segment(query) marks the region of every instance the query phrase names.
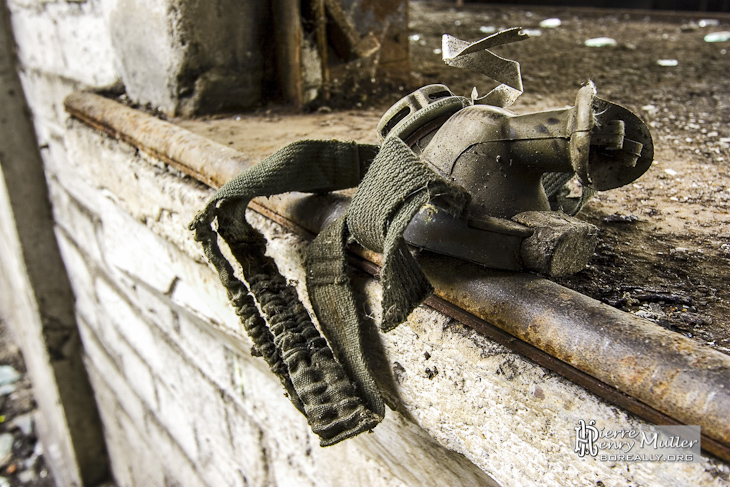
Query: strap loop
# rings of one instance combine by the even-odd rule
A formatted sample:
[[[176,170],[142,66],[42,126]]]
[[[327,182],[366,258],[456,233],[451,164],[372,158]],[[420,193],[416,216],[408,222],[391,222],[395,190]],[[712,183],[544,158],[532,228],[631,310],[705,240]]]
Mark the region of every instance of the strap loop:
[[[377,152],[377,147],[336,141],[304,141],[287,146],[233,179],[218,191],[190,225],[197,241],[201,242],[207,258],[215,268],[244,327],[254,343],[255,351],[261,354],[281,381],[294,405],[306,416],[313,431],[320,436],[323,447],[371,429],[382,420],[382,413],[367,409],[343,367],[335,359],[328,345],[312,322],[296,293],[281,275],[273,260],[265,255],[265,238],[245,221],[245,209],[252,198],[296,190],[313,191],[331,191],[357,184]],[[235,258],[245,271],[246,284],[240,281],[218,247],[218,235],[226,242]],[[211,227],[217,218],[218,233]]]
[[[215,267],[244,326],[254,342],[254,346],[281,380],[295,406],[306,415],[312,430],[320,436],[322,446],[330,445],[373,428],[384,417],[385,409],[382,397],[369,368],[363,348],[363,327],[347,270],[346,245],[351,235],[364,246],[385,254],[381,274],[384,291],[382,328],[387,331],[401,323],[433,290],[403,240],[404,229],[422,206],[437,200],[444,210],[457,216],[463,212],[469,199],[464,190],[447,182],[428,168],[399,138],[391,137],[381,147],[334,141],[303,141],[287,146],[233,179],[215,194],[190,225],[209,260]],[[326,342],[320,334],[293,289],[281,275],[273,260],[265,255],[265,240],[245,219],[245,209],[252,198],[292,191],[318,192],[343,189],[361,184],[347,213],[329,225],[311,244],[307,256],[307,287]],[[218,234],[225,242],[244,271],[246,283],[240,281],[218,247]],[[212,227],[217,219],[217,234]]]

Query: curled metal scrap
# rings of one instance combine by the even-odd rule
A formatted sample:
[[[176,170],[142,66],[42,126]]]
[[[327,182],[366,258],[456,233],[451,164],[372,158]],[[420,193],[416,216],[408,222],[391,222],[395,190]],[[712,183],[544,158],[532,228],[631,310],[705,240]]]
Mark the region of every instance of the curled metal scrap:
[[[428,257],[424,252],[419,260],[439,295],[460,308],[454,317],[477,316],[485,329],[493,325],[517,338],[505,339],[505,344],[568,377],[579,377],[583,384],[597,394],[653,421],[664,421],[660,411],[676,421],[703,425],[703,447],[730,462],[730,357],[638,317],[620,311],[542,278],[533,275],[494,272],[473,264],[443,257]],[[250,164],[240,153],[169,123],[94,94],[77,92],[66,99],[67,111],[87,124],[174,165],[205,184],[218,187]],[[262,212],[289,227],[316,233],[338,212],[347,206],[348,198],[341,195],[316,195],[289,194],[257,202]],[[639,401],[627,403],[618,391],[630,394]],[[572,373],[576,369],[591,376]]]
[[[483,97],[479,97],[475,87],[472,93],[472,101],[479,104],[487,104],[504,108],[513,104],[518,97],[524,92],[519,63],[515,61],[503,58],[489,51],[490,48],[527,39],[530,37],[519,28],[512,28],[497,33],[472,43],[467,42],[447,34],[442,37],[442,54],[444,62],[451,66],[470,69],[485,75],[502,84]]]

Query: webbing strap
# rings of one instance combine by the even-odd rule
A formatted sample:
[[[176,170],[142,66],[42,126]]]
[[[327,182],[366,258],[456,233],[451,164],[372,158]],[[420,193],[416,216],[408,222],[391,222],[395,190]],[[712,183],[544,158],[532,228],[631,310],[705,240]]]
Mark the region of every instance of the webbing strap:
[[[345,248],[351,233],[364,246],[385,253],[382,274],[384,289],[384,329],[391,329],[403,320],[432,290],[404,243],[402,235],[409,221],[424,204],[437,198],[453,214],[463,211],[469,199],[463,190],[443,180],[423,164],[400,139],[392,138],[380,150],[375,146],[335,141],[303,141],[287,146],[231,180],[214,195],[190,226],[203,246],[206,256],[216,269],[232,303],[255,347],[280,379],[293,403],[306,416],[313,431],[320,436],[323,447],[371,429],[382,420],[385,411],[382,399],[362,352],[360,317],[346,269]],[[316,192],[337,190],[355,186],[364,178],[347,215],[330,224],[311,245],[307,259],[310,298],[323,330],[334,351],[320,334],[293,289],[281,275],[273,260],[265,255],[265,238],[245,221],[245,209],[252,198],[292,191]],[[243,270],[245,283],[240,280],[218,246],[218,235],[224,240]],[[217,220],[217,233],[212,227]]]
[[[342,361],[367,404],[375,411],[384,411],[382,399],[364,357],[363,328],[347,269],[345,248],[350,236],[365,247],[383,254],[383,264],[380,275],[383,287],[381,328],[385,331],[389,331],[405,320],[410,312],[432,293],[432,287],[408,249],[403,237],[406,226],[423,205],[436,200],[445,210],[457,216],[465,209],[469,199],[463,189],[447,182],[431,170],[397,137],[387,139],[358,188],[347,213],[332,223],[310,244],[307,257],[307,283],[309,295],[323,331],[331,343],[337,357]]]
[[[378,387],[371,373],[364,351],[363,336],[364,330],[347,271],[346,246],[349,238],[345,214],[326,227],[310,245],[307,251],[306,261],[308,294],[322,331],[331,345],[335,355],[345,368],[360,394],[366,406],[375,413],[384,416],[385,406]]]
[[[281,381],[294,405],[305,414],[313,431],[321,437],[321,444],[325,446],[373,428],[383,418],[365,407],[346,372],[333,356],[331,350],[314,325],[293,289],[281,275],[273,261],[265,255],[265,238],[245,220],[245,209],[252,198],[295,190],[326,191],[341,189],[357,184],[377,152],[377,146],[341,142],[303,141],[286,147],[236,177],[219,190],[191,224],[196,240],[202,243],[207,258],[213,264],[244,327],[254,343],[255,351],[261,354]],[[245,274],[246,285],[237,278],[231,265],[222,254],[217,243],[218,234],[226,242]],[[217,235],[211,226],[217,218]]]
[[[569,197],[570,189],[567,184],[574,176],[575,172],[550,172],[543,174],[541,181],[544,190],[548,198],[552,211],[560,211],[568,215],[572,216],[576,215],[595,194],[596,191],[586,186],[581,186],[581,197]]]
[[[347,215],[347,226],[353,237],[366,248],[382,253],[384,258],[381,273],[383,285],[383,312],[381,328],[385,331],[389,331],[405,320],[410,312],[424,300],[433,290],[417,263],[410,253],[402,236],[408,224],[418,211],[426,204],[438,199],[439,208],[458,218],[465,209],[470,198],[464,189],[440,177],[415,155],[401,139],[391,136],[384,143],[379,154],[358,188]]]

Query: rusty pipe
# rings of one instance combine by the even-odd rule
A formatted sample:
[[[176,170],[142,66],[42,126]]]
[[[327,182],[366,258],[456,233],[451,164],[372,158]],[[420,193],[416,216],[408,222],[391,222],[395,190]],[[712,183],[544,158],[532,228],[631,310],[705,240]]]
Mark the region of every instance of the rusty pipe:
[[[70,94],[65,100],[65,106],[68,113],[74,117],[112,137],[130,144],[205,184],[217,189],[233,177],[250,163],[241,153],[225,146],[213,143],[209,139],[183,129],[175,125],[109,99],[92,93],[80,92]]]
[[[653,422],[699,424],[703,431],[703,448],[730,462],[730,357],[638,317],[623,312],[535,275],[497,272],[466,262],[423,252],[419,260],[441,299],[432,302],[445,304],[441,309],[479,330],[487,331],[507,346],[585,386],[594,393]],[[115,138],[125,141],[216,188],[250,165],[240,153],[164,121],[91,93],[75,93],[66,98],[66,110],[75,117]],[[255,202],[258,211],[280,223],[309,235],[316,234],[330,221],[347,208],[349,200],[346,194],[308,195],[294,193]],[[377,264],[378,256],[364,250],[361,254]]]
[[[442,298],[555,357],[669,415],[685,424],[699,424],[709,435],[726,444],[730,442],[730,357],[639,317],[616,309],[536,275],[500,272],[477,268],[455,259],[424,255],[419,261]]]

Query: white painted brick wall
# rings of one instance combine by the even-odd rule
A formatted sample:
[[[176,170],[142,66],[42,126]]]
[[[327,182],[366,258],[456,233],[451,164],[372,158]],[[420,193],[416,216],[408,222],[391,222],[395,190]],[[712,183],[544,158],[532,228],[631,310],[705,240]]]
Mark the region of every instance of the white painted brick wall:
[[[70,1],[36,2],[25,2],[11,1],[12,26],[18,48],[18,56],[22,70],[34,70],[41,73],[59,76],[87,86],[106,86],[114,83],[119,79],[116,56],[112,47],[106,11],[116,2],[108,0],[87,0],[82,2]]]
[[[80,89],[104,87],[118,82],[120,78],[118,71],[116,54],[112,48],[109,27],[109,12],[116,4],[116,0],[9,0],[12,27],[18,49],[19,73],[27,100],[32,113],[40,147],[49,147],[41,152],[46,162],[53,159],[59,164],[65,163],[65,125],[68,118],[63,106],[63,100],[70,93]]]
[[[193,422],[185,406],[185,398],[181,391],[176,390],[178,384],[173,384],[171,388],[161,384],[159,388],[159,399],[160,403],[159,412],[159,422],[170,434],[173,439],[182,449],[189,458],[198,458],[198,446]]]
[[[87,367],[92,369],[105,383],[104,387],[112,393],[119,407],[137,424],[143,425],[149,408],[145,406],[121,372],[121,356],[115,351],[111,352],[103,345],[101,340],[87,322],[81,318],[80,327],[82,332],[87,360]]]
[[[62,138],[65,121],[68,116],[64,110],[63,101],[66,96],[82,87],[82,83],[57,75],[31,68],[27,68],[19,73],[24,90],[29,104],[33,109],[33,114],[40,145],[47,144],[52,135]]]
[[[76,314],[90,322],[96,322],[97,318],[96,314],[97,304],[94,292],[94,280],[92,272],[88,264],[91,264],[91,258],[81,253],[75,244],[66,235],[62,230],[57,229],[56,235],[63,260],[68,271],[70,282],[74,291]]]

